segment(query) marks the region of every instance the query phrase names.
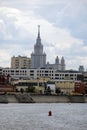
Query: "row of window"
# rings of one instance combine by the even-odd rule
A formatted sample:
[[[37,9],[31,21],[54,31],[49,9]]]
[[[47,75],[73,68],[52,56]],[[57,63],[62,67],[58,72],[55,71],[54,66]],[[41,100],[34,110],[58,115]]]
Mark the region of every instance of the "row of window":
[[[32,82],[20,82],[17,84],[15,85],[22,86],[38,86],[36,85],[42,86],[43,84],[44,83]]]
[[[41,73],[38,73],[38,69],[37,71],[35,70],[36,71],[32,70],[3,70],[3,72],[2,70],[3,74],[17,75],[26,75],[27,77],[27,74],[31,76],[29,77],[34,77],[36,75],[38,77],[43,76],[41,77],[45,76],[43,77],[49,77],[57,79],[72,79],[72,80],[77,78],[77,74],[75,73],[72,74],[68,73],[49,73],[49,71],[47,71],[47,70],[42,73],[42,70]],[[52,72],[52,71],[51,70],[51,72]],[[45,74],[45,72],[46,72],[46,73]],[[48,73],[47,74],[47,72],[48,72]],[[35,75],[35,73],[36,73],[36,74]]]

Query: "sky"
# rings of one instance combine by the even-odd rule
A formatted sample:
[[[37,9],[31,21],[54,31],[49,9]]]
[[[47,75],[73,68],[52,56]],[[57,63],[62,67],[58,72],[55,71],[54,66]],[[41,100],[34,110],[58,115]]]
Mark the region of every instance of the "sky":
[[[64,57],[66,66],[66,69],[71,69],[78,70],[79,66],[79,65],[83,65],[86,70],[87,68],[87,0],[30,0],[0,0],[0,67],[10,67],[11,61],[11,57],[20,55],[23,56],[31,57],[31,54],[34,50],[34,45],[36,42],[38,27],[36,26],[40,25],[41,40],[44,47],[44,52],[46,53],[47,57],[47,62],[54,63],[55,61],[56,56],[58,56],[60,60],[62,56]]]

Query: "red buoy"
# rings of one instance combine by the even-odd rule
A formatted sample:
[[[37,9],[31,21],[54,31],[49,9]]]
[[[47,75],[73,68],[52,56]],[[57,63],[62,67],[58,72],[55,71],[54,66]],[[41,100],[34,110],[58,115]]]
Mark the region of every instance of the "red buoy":
[[[48,116],[52,116],[52,112],[50,110],[48,113]]]

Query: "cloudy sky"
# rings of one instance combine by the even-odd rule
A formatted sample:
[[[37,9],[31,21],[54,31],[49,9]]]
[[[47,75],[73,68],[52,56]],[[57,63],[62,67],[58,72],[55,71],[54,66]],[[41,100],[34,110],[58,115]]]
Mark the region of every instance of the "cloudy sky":
[[[50,63],[54,63],[55,57],[58,55],[60,59],[63,55],[64,56],[66,64],[66,69],[78,69],[79,65],[84,65],[85,69],[87,69],[87,0],[30,0],[0,0],[0,67],[10,67],[11,57],[20,55],[22,56],[26,56],[30,57],[31,53],[32,53],[34,48],[33,48],[36,41],[37,35],[37,25],[41,25],[41,35],[42,43],[44,46],[44,50],[47,55],[47,59]]]

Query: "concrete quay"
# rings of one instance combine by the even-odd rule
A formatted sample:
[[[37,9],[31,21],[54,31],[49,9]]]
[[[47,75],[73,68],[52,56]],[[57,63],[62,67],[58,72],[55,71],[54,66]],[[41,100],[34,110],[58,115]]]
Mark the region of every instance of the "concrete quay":
[[[65,95],[31,95],[32,99],[37,103],[87,103],[87,96],[79,95],[69,95],[71,96]]]
[[[32,99],[37,103],[66,103],[70,102],[69,98],[67,96],[63,96],[51,95],[31,95]]]
[[[34,94],[22,93],[24,94],[20,93],[12,93],[8,94],[0,94],[0,103],[87,103],[87,96],[81,95],[70,95],[72,96],[64,95],[40,95]]]
[[[21,94],[23,93],[9,93],[3,94],[4,93],[0,94],[0,103],[34,103],[33,99],[28,95],[30,94],[25,93]]]

